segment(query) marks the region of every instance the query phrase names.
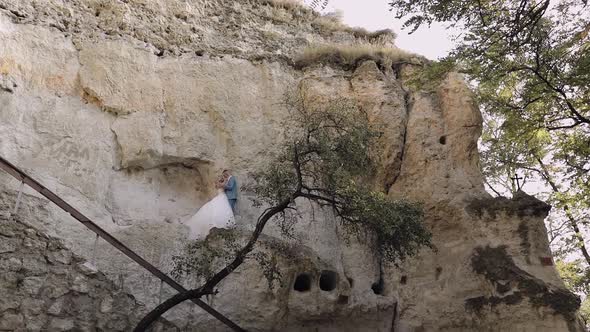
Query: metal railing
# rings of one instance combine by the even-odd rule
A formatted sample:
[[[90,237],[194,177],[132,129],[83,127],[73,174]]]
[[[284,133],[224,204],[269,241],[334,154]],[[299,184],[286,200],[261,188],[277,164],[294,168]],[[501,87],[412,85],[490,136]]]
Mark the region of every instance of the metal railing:
[[[144,259],[77,210],[54,193],[9,162],[0,156],[0,168],[21,182],[13,213],[17,213],[21,199],[22,192],[25,184],[48,199],[81,223],[86,227],[134,261],[153,275],[179,292],[187,292],[185,288],[163,272]],[[246,331],[204,302],[199,299],[190,300],[223,323],[235,331]]]

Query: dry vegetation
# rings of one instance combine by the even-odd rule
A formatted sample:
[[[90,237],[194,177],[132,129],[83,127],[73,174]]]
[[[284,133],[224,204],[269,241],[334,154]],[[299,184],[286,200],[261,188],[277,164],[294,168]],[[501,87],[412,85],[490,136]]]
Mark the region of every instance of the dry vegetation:
[[[303,4],[302,1],[294,0],[254,0],[268,7],[265,15],[275,22],[282,24],[289,24],[301,20],[305,21],[314,19],[312,18],[319,15]]]
[[[295,60],[295,66],[300,69],[312,66],[318,64],[337,66],[347,70],[356,68],[361,63],[368,60],[372,60],[376,62],[381,66],[390,66],[397,63],[406,62],[416,63],[420,61],[418,56],[400,49],[390,48],[369,44],[342,45],[338,44],[326,44],[307,47]]]
[[[340,13],[330,13],[315,18],[312,24],[318,31],[321,35],[330,35],[335,32],[344,32],[352,34],[356,38],[365,40],[369,42],[373,42],[382,36],[392,40],[396,37],[395,33],[389,29],[385,29],[372,32],[360,27],[350,27],[342,23]]]
[[[391,40],[395,39],[395,33],[389,29],[385,29],[372,32],[360,27],[350,27],[342,23],[341,14],[337,12],[321,15],[305,6],[301,0],[258,0],[263,4],[268,5],[277,9],[284,9],[288,11],[296,11],[314,13],[311,24],[322,36],[330,36],[335,32],[343,32],[352,34],[355,38],[374,43],[381,37],[385,37],[384,40]],[[278,14],[275,20],[286,23],[284,18]]]
[[[330,40],[334,33],[340,32],[347,33],[353,36],[356,42],[348,45],[328,43],[311,46],[305,49],[300,55],[295,58],[295,67],[301,69],[319,64],[331,65],[348,70],[356,68],[362,61],[372,60],[383,67],[402,62],[420,62],[417,56],[399,49],[390,47],[395,37],[395,33],[388,29],[371,32],[363,28],[357,27],[350,27],[342,23],[340,13],[330,13],[322,15],[308,8],[299,0],[257,0],[273,9],[272,19],[279,22],[288,23],[293,19],[289,13],[300,15],[305,12],[305,20],[321,35]],[[270,32],[265,32],[265,38],[272,40],[278,38]]]
[[[378,30],[372,32],[360,27],[345,27],[345,31],[353,34],[356,38],[360,38],[365,39],[368,41],[372,41],[376,40],[380,37],[385,36],[383,37],[388,37],[394,40],[396,36],[393,31],[389,29]]]
[[[276,8],[282,8],[287,10],[291,10],[302,9],[308,10],[307,8],[303,6],[302,1],[296,0],[261,0],[259,1],[263,4],[269,5]]]

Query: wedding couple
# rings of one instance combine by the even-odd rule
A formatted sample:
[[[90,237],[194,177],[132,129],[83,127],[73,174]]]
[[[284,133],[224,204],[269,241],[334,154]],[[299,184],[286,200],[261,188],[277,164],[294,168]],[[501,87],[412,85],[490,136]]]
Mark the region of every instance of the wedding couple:
[[[234,223],[234,215],[237,202],[237,182],[235,178],[229,170],[224,170],[221,175],[217,178],[215,185],[218,191],[218,195],[201,207],[197,212],[186,224],[190,229],[189,240],[204,239],[212,228],[226,228]]]

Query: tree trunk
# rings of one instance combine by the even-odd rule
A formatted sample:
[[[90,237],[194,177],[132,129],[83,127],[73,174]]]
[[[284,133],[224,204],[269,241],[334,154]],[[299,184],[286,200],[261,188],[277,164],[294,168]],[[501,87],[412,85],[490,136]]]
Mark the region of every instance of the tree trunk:
[[[564,204],[563,209],[568,219],[570,225],[575,233],[575,236],[578,241],[580,250],[587,263],[590,267],[590,254],[589,254],[583,237],[577,222],[571,211],[569,206],[566,204]],[[541,167],[543,176],[551,188],[554,193],[559,194],[560,192],[559,188],[552,178],[546,166],[540,158],[536,157],[537,161]]]
[[[199,288],[176,294],[159,305],[146,315],[142,319],[135,328],[133,332],[143,332],[147,330],[152,323],[169,310],[179,304],[187,300],[201,297],[207,294],[214,294],[214,288],[224,279],[243,263],[247,255],[253,250],[256,243],[266,224],[273,216],[282,211],[297,197],[297,193],[286,199],[279,204],[267,210],[260,218],[253,233],[248,242],[238,253],[232,262],[218,272],[203,285]],[[245,331],[240,329],[239,331]]]

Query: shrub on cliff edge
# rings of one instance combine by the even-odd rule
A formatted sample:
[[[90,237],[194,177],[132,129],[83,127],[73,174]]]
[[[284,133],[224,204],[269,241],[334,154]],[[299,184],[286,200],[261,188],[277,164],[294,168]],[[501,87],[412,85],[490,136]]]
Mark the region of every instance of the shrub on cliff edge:
[[[367,44],[344,45],[336,44],[323,44],[307,47],[295,60],[295,64],[296,68],[301,69],[318,64],[327,65],[331,65],[348,70],[356,68],[361,63],[368,60],[372,60],[381,65],[389,65],[402,62],[416,63],[420,63],[420,58],[416,55],[397,48],[391,48]]]

